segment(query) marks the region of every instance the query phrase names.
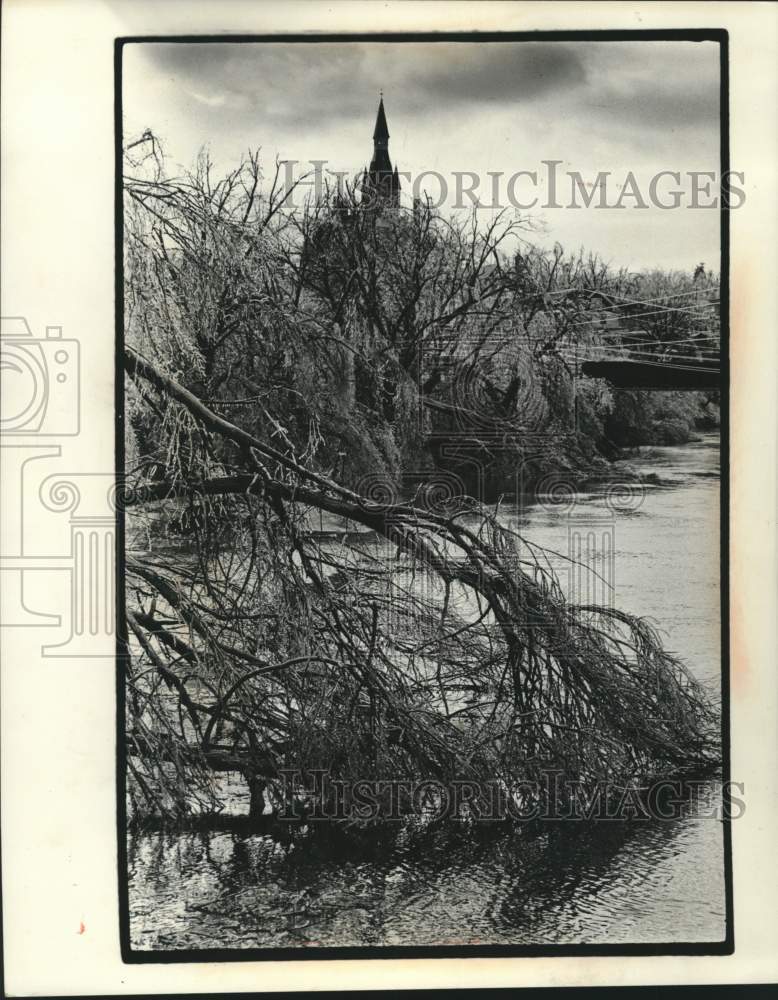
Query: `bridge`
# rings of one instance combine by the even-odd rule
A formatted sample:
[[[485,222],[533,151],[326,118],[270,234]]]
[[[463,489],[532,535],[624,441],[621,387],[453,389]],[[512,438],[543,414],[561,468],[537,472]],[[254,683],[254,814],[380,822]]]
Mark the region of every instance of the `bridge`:
[[[598,292],[591,293],[590,307],[596,305],[589,316],[583,316],[575,326],[584,337],[576,336],[564,353],[582,375],[607,380],[613,387],[622,389],[717,390],[721,388],[720,355],[720,302],[717,286],[696,285],[697,277],[695,273],[695,287],[677,293],[651,298],[630,299]],[[659,334],[651,332],[657,322],[661,325]],[[640,326],[631,325],[640,318]]]
[[[685,390],[693,391],[704,390],[716,390],[721,388],[721,373],[718,359],[674,361],[658,359],[654,361],[629,359],[621,360],[611,359],[583,361],[580,367],[581,374],[589,377],[605,379],[617,388]]]

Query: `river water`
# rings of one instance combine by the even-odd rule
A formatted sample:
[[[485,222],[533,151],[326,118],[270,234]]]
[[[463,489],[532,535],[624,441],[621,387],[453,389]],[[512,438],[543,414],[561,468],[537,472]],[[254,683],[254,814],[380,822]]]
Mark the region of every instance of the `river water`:
[[[134,948],[144,950],[283,947],[490,944],[516,945],[717,942],[725,937],[722,822],[699,809],[689,809],[679,819],[552,825],[528,835],[511,834],[484,824],[439,835],[421,844],[397,828],[346,838],[330,823],[326,835],[279,838],[225,830],[191,833],[143,833],[129,838],[130,937]],[[716,695],[720,686],[719,609],[719,440],[709,435],[685,446],[653,448],[627,463],[642,485],[619,488],[612,484],[573,495],[557,490],[528,507],[501,509],[501,516],[534,543],[557,551],[554,567],[574,600],[607,603],[654,620],[666,643]],[[588,573],[568,562],[568,556],[591,567]]]

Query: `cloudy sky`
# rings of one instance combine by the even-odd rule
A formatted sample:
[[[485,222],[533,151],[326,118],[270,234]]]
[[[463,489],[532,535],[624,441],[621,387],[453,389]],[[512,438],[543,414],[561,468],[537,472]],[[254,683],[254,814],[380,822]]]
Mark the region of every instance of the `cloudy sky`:
[[[379,91],[383,89],[393,162],[416,178],[425,171],[436,171],[446,179],[449,211],[455,195],[455,171],[473,171],[482,178],[477,190],[485,207],[492,202],[490,172],[503,172],[499,197],[507,202],[507,179],[518,170],[538,171],[537,187],[526,177],[514,188],[515,197],[525,203],[537,196],[540,202],[529,213],[542,228],[535,240],[594,250],[617,265],[690,269],[700,261],[718,268],[720,214],[712,208],[687,208],[692,193],[688,171],[719,171],[719,52],[716,43],[650,42],[357,43],[269,43],[131,44],[124,48],[124,132],[127,139],[149,127],[161,137],[170,160],[177,166],[191,167],[199,149],[207,144],[217,167],[226,170],[249,148],[262,147],[264,160],[300,160],[300,172],[314,159],[327,160],[328,168],[356,173],[369,161]],[[634,208],[635,199],[624,197],[625,208],[546,208],[546,160],[560,160],[557,201],[569,207],[570,185],[565,172],[576,171],[592,182],[599,171],[610,171],[607,203],[616,202],[627,174],[632,170],[648,208]],[[650,204],[649,179],[661,170],[681,172],[682,208],[665,211]],[[659,182],[658,194],[668,202],[675,183],[668,177]],[[439,183],[429,176],[418,183],[437,199]]]

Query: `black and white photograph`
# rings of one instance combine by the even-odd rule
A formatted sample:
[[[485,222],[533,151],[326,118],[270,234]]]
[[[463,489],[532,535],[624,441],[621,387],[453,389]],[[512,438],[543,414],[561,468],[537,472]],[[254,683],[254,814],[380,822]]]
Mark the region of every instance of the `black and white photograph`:
[[[120,46],[122,480],[120,822],[126,961],[229,956],[576,953],[727,953],[732,947],[729,827],[747,805],[727,771],[726,574],[722,572],[728,417],[725,215],[743,201],[742,178],[728,172],[721,32],[624,36],[490,36],[128,40]]]
[[[528,995],[771,996],[778,973],[776,834],[778,827],[778,522],[778,284],[778,118],[778,8],[764,3],[372,0],[3,0],[0,69],[0,992],[10,997],[238,996],[500,989]]]

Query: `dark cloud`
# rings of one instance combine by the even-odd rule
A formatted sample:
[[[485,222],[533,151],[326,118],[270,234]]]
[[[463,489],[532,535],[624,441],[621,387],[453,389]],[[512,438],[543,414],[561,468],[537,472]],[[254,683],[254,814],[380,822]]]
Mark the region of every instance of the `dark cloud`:
[[[455,105],[525,101],[584,83],[585,73],[577,48],[560,44],[536,43],[463,44],[444,42],[431,44],[404,43],[224,44],[147,44],[143,52],[160,70],[177,78],[203,98],[239,99],[276,120],[283,119],[291,126],[325,114],[334,119],[364,114],[366,102],[371,107],[380,88],[396,99],[416,98],[426,102],[445,100],[450,110]]]
[[[525,115],[536,106],[538,115],[590,124],[593,138],[604,139],[610,133],[616,146],[639,145],[641,141],[664,142],[668,135],[718,129],[718,57],[716,45],[673,42],[607,43],[603,42],[415,43],[145,43],[143,56],[182,93],[200,118],[204,131],[246,126],[267,136],[298,135],[325,122],[334,127],[358,123],[361,128],[373,116],[379,89],[385,90],[390,125],[413,119],[426,128],[436,121],[441,128],[453,127],[457,115],[470,116],[476,108],[503,107]],[[648,141],[646,131],[658,136]]]
[[[483,43],[479,45],[461,44],[443,44],[430,50],[424,60],[420,60],[411,71],[411,80],[431,96],[467,103],[495,102],[510,103],[528,100],[581,84],[585,81],[585,72],[581,57],[575,48],[560,43]]]
[[[588,76],[593,82],[584,97],[590,101],[592,118],[613,122],[617,125],[629,124],[637,135],[642,130],[674,130],[678,128],[719,128],[719,75],[718,52],[715,44],[675,43],[632,43],[622,46],[611,45],[609,50],[600,45],[585,52]]]

